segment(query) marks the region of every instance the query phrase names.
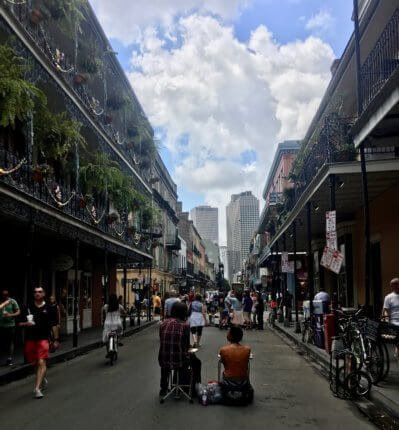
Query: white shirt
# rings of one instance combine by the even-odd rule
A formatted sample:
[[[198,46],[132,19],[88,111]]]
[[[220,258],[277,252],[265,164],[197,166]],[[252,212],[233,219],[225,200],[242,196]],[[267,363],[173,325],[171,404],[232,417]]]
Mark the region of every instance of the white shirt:
[[[330,297],[328,293],[324,291],[321,291],[315,295],[314,300],[319,300],[324,302],[328,302],[330,301]]]
[[[387,309],[389,313],[390,317],[390,323],[394,325],[399,326],[399,295],[394,292],[392,292],[385,297],[384,304],[384,309]]]

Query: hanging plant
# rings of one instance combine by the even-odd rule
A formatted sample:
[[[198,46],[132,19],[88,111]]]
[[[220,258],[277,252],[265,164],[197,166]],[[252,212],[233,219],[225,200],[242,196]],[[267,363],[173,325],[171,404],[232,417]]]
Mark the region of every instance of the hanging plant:
[[[35,0],[32,2],[31,21],[34,23],[39,23],[43,20],[52,20],[58,22],[60,30],[68,36],[73,36],[75,32],[75,27],[81,34],[82,30],[81,24],[85,21],[85,14],[87,14],[89,10],[87,0]]]
[[[42,183],[46,177],[52,175],[53,171],[52,167],[46,164],[40,164],[42,165],[37,165],[33,170],[32,176],[32,180],[36,183]]]
[[[134,138],[138,136],[139,136],[139,127],[137,126],[130,126],[128,127],[127,128],[127,136],[130,138]]]
[[[17,56],[11,47],[7,43],[0,45],[0,126],[6,127],[10,126],[14,128],[17,120],[23,122],[27,121],[31,113],[37,108],[43,108],[47,102],[45,94],[33,84],[23,79],[25,72],[29,69],[22,58]]]
[[[110,96],[107,100],[107,107],[112,111],[118,111],[125,107],[128,103],[129,101],[127,97],[120,94],[116,94],[112,96]]]
[[[34,127],[35,143],[46,160],[52,160],[65,161],[70,153],[74,150],[76,145],[85,148],[86,144],[85,140],[80,133],[81,125],[78,121],[69,118],[68,114],[65,112],[58,114],[52,114],[48,109],[43,109],[35,115]]]
[[[107,217],[107,221],[108,225],[111,225],[119,219],[119,217],[117,213],[115,212],[110,213]]]

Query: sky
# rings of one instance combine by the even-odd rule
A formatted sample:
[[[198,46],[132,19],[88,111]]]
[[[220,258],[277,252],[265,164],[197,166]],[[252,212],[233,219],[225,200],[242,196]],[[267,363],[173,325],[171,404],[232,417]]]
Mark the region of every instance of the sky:
[[[340,57],[352,32],[352,0],[96,0],[90,0],[103,27],[161,143],[161,155],[178,188],[178,195],[186,211],[200,204],[208,204],[219,208],[219,244],[226,244],[226,229],[225,208],[232,194],[250,190],[260,199],[260,209],[263,207],[262,191],[278,143],[284,140],[303,138],[331,78],[330,67],[334,59]]]

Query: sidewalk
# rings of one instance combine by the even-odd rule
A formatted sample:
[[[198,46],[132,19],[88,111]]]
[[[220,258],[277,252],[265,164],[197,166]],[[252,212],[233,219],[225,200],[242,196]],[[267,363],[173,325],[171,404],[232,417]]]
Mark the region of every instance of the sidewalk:
[[[78,334],[78,347],[73,349],[72,342],[72,335],[64,336],[61,340],[60,347],[55,353],[51,353],[48,362],[49,366],[53,365],[57,363],[69,360],[86,353],[94,349],[103,347],[102,339],[102,327],[83,330]],[[28,364],[24,364],[24,360],[22,347],[18,347],[15,352],[15,365],[11,366],[6,366],[2,365],[0,368],[0,385],[11,382],[15,380],[20,379],[32,373],[32,365]],[[127,326],[122,337],[128,337],[156,323],[158,321],[142,321],[140,325],[136,325],[132,327],[129,326],[129,319],[127,319]]]
[[[399,366],[396,360],[393,356],[393,348],[388,344],[388,348],[391,354],[390,371],[386,381],[381,382],[377,385],[373,385],[372,389],[369,396],[370,401],[374,403],[378,407],[384,410],[389,414],[399,419]],[[313,345],[303,343],[302,341],[301,334],[295,334],[295,324],[293,321],[288,328],[282,323],[275,322],[275,330],[285,335],[286,336],[297,345],[306,350],[306,351],[310,355],[328,372],[329,370],[330,355],[323,349],[321,349]],[[299,320],[302,321],[303,316],[299,316]],[[295,316],[293,314],[293,320],[295,320]],[[267,314],[265,321],[267,321]]]

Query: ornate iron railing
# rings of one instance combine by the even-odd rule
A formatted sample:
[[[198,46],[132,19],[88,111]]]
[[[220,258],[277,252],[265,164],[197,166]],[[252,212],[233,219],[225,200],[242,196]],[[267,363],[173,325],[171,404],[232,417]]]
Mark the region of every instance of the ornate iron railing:
[[[383,31],[377,42],[361,68],[361,82],[363,111],[367,108],[385,84],[399,67],[399,7],[395,12]]]
[[[52,31],[43,21],[39,10],[35,16],[32,8],[31,1],[27,0],[23,3],[13,4],[3,0],[6,10],[14,16],[45,57],[49,60],[52,66],[78,97],[98,126],[117,146],[127,157],[134,169],[148,182],[148,178],[140,170],[141,154],[133,154],[132,149],[128,149],[124,144],[127,140],[126,131],[127,127],[125,114],[121,119],[119,127],[112,123],[112,114],[107,107],[107,75],[115,74],[111,63],[103,41],[97,40],[103,52],[102,58],[103,66],[102,76],[103,84],[100,93],[87,82],[79,82],[77,78],[79,74],[77,69],[75,52],[75,58],[68,57],[63,51],[78,51],[78,40],[71,41],[68,37],[58,41],[53,38]],[[132,105],[137,108],[135,100],[131,100]],[[126,94],[127,90],[121,89],[121,93]],[[143,115],[140,109],[139,116]],[[116,75],[113,80],[118,80]],[[3,5],[0,0],[0,8]],[[78,33],[74,37],[78,39]],[[76,43],[76,47],[70,46]]]
[[[21,158],[0,146],[0,181],[15,190],[43,203],[53,210],[59,211],[99,230],[104,233],[113,237],[138,249],[151,253],[153,243],[151,235],[130,228],[126,214],[119,215],[115,218],[111,212],[108,198],[99,197],[89,200],[77,192],[69,183],[46,172],[38,166],[34,166],[25,158]]]

